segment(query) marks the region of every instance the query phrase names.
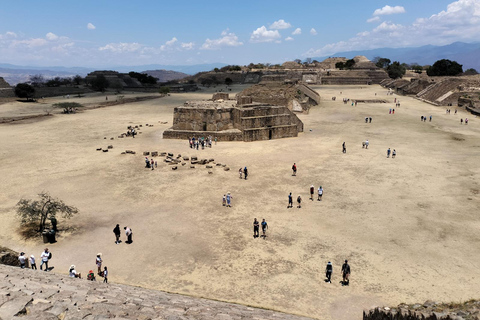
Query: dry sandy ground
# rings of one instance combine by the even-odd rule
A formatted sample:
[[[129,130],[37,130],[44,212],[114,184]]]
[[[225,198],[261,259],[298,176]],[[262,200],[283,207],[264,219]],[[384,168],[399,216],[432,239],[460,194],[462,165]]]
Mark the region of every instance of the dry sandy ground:
[[[211,98],[211,92],[172,95],[161,99],[92,110],[73,115],[56,115],[34,123],[5,124],[0,126],[0,218],[2,222],[0,244],[39,256],[44,246],[40,241],[25,241],[18,235],[15,205],[21,197],[31,198],[44,190],[79,208],[81,214],[67,222],[60,220],[59,227],[74,226],[76,231],[62,234],[58,242],[49,246],[54,256],[51,262],[55,272],[66,273],[72,263],[84,274],[95,267],[94,260],[98,251],[103,253],[104,264],[109,268],[111,281],[264,307],[324,319],[361,319],[361,309],[379,305],[420,302],[430,299],[440,301],[463,300],[478,297],[480,284],[478,247],[480,243],[479,190],[480,120],[463,112],[447,115],[444,107],[435,107],[408,97],[386,96],[386,90],[378,86],[317,86],[324,101],[307,115],[300,115],[306,130],[296,138],[254,142],[220,142],[211,149],[192,151],[184,140],[162,140],[162,131],[172,125],[173,108],[186,100]],[[190,169],[187,165],[174,172],[163,161],[155,171],[145,169],[142,152],[148,149],[212,159],[233,169],[227,172],[216,166],[210,176],[205,168]],[[133,228],[133,244],[115,244],[112,230],[116,223]],[[252,222],[255,217],[267,220],[269,227],[267,240],[253,238]],[[155,124],[133,139],[116,139],[130,124]],[[341,103],[343,98],[384,98],[391,103],[359,104],[355,107]],[[342,288],[340,270],[343,259],[349,259],[352,270],[351,285]],[[286,209],[288,192],[304,197],[302,208]],[[308,200],[310,184],[324,187],[324,201]],[[324,283],[324,269],[328,260],[334,263],[333,283]],[[233,208],[221,206],[222,196],[228,191],[233,194]],[[247,181],[238,179],[238,168],[247,166],[250,174]],[[392,116],[388,112],[395,97],[402,101]],[[385,158],[388,147],[398,150],[396,159]],[[94,151],[113,143],[114,149],[107,153]],[[420,122],[420,115],[433,116],[433,122]],[[290,175],[293,162],[299,167],[297,177]],[[126,148],[137,151],[136,155],[120,155]],[[364,139],[371,141],[368,150],[361,148]],[[460,125],[460,117],[471,119],[468,125]],[[365,116],[373,116],[372,124],[364,124]],[[347,146],[347,154],[340,152],[343,140]]]

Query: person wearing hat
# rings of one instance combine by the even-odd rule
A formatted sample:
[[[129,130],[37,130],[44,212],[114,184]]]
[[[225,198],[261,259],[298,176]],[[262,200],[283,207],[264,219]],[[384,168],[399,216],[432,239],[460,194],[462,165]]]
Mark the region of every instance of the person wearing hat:
[[[45,271],[47,271],[49,270],[48,265],[48,260],[50,259],[51,255],[49,252],[48,248],[45,248],[44,252],[42,252],[41,257],[40,257],[42,261],[40,266],[40,270],[42,270],[43,265],[45,264]]]
[[[349,285],[350,265],[349,267],[348,260],[345,260],[345,262],[342,266],[342,275],[343,277],[342,286]]]
[[[95,276],[93,272],[93,270],[90,270],[87,276],[87,280],[94,281],[96,281]]]
[[[227,192],[226,199],[227,203],[227,207],[231,207],[231,199],[233,198],[230,193],[231,192]]]
[[[329,261],[326,266],[326,278],[328,278],[324,281],[327,282],[331,283],[331,276],[333,272],[333,267],[331,262]]]
[[[18,258],[18,259],[20,263],[20,266],[23,270],[25,267],[26,257],[24,255],[26,254],[23,252],[21,252],[19,257]]]
[[[30,259],[30,263],[31,269],[33,269],[37,270],[36,263],[35,264],[35,259],[34,255],[31,255],[29,261]]]
[[[75,267],[75,265],[71,265],[69,271],[69,276],[73,278],[81,278],[81,274],[76,272]]]
[[[98,274],[100,274],[102,265],[101,253],[98,253],[96,259],[96,263],[98,270]]]

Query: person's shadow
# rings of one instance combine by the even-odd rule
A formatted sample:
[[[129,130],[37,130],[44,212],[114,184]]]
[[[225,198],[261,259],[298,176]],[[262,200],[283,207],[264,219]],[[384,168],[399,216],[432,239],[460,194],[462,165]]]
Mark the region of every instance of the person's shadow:
[[[50,267],[46,269],[46,271],[50,271],[54,269],[54,267]]]

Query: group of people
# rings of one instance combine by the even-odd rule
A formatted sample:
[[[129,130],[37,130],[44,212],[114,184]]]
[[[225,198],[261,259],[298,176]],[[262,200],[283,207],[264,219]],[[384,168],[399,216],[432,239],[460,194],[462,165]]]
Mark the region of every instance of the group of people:
[[[212,138],[213,137],[209,136],[206,138],[202,137],[196,138],[195,137],[189,138],[189,146],[194,149],[199,150],[199,146],[201,146],[203,150],[206,147],[212,147]],[[217,142],[217,137],[215,137],[214,139],[215,145]]]
[[[464,118],[466,119],[464,121],[466,126],[468,123],[468,118]],[[461,124],[463,124],[463,118],[461,118],[460,121]]]
[[[20,262],[20,266],[22,269],[26,267],[27,263],[27,261],[30,265],[31,269],[37,270],[36,262],[35,258],[33,254],[28,258],[26,256],[24,252],[21,252],[18,258],[19,262]],[[40,258],[41,259],[40,270],[43,270],[43,265],[45,265],[45,271],[49,271],[50,269],[48,265],[49,260],[52,258],[52,255],[48,248],[44,248],[46,249],[41,253]]]
[[[262,233],[261,237],[266,238],[266,230],[268,229],[268,225],[265,219],[262,219],[262,221],[260,224],[259,222],[257,219],[258,218],[254,218],[253,226],[254,228],[254,233],[253,237],[256,238],[257,238],[260,236],[259,232],[259,228],[261,224],[262,229]]]
[[[127,226],[125,226],[124,229],[127,240],[125,243],[130,244],[133,242],[132,238],[133,234],[132,229]],[[114,235],[115,233],[115,237],[116,239],[115,244],[118,244],[122,242],[120,239],[121,232],[119,224],[118,223],[114,229],[113,230]]]
[[[343,278],[341,282],[343,287],[344,286],[348,286],[349,284],[350,273],[351,273],[350,265],[348,264],[348,260],[345,260],[344,265],[343,263],[341,271],[342,275],[342,279]],[[326,271],[325,269],[326,274],[326,278],[325,282],[331,283],[331,279],[333,272],[333,266],[331,262],[329,261],[326,266]]]
[[[395,109],[389,109],[389,114],[395,114]]]
[[[396,151],[394,148],[392,152],[390,148],[388,148],[387,153],[387,158],[391,157],[390,156],[391,154],[393,159],[394,158],[396,157]]]
[[[233,198],[230,192],[226,192],[228,193],[223,195],[222,205],[227,207],[231,207],[231,202]]]
[[[247,180],[248,172],[248,170],[246,166],[244,168],[240,168],[239,171],[239,177],[241,180],[243,176],[245,180]]]
[[[98,253],[96,258],[95,263],[97,267],[97,272],[99,276],[104,278],[103,282],[108,284],[108,276],[109,272],[107,266],[104,266],[103,271],[102,268],[102,264],[103,262],[101,253]],[[81,273],[77,272],[76,267],[75,265],[71,265],[69,271],[69,276],[73,278],[77,278],[81,279],[82,278]],[[96,281],[96,278],[94,273],[93,270],[90,270],[87,276],[87,280],[92,281]]]
[[[371,123],[372,121],[372,117],[365,117],[365,123]]]
[[[148,168],[152,170],[158,166],[157,163],[157,161],[152,160],[154,159],[149,160],[148,157],[145,157],[145,168]]]
[[[322,199],[324,191],[322,186],[319,186],[317,190],[317,201],[322,201]],[[291,191],[288,196],[288,203],[287,208],[293,208],[293,196]],[[314,197],[315,189],[314,185],[311,185],[310,190],[309,188],[310,194],[310,200],[314,201]],[[297,208],[301,208],[302,199],[301,195],[298,195],[296,201],[297,199]]]

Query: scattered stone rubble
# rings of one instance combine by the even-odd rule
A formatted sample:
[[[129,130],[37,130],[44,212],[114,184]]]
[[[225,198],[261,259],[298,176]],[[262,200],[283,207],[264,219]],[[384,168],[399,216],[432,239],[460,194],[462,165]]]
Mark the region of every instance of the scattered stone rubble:
[[[33,319],[37,320],[80,319],[92,320],[97,319],[167,319],[171,320],[192,319],[213,320],[248,319],[307,320],[308,318],[240,305],[173,294],[131,286],[89,281],[51,273],[0,265],[0,319]]]

